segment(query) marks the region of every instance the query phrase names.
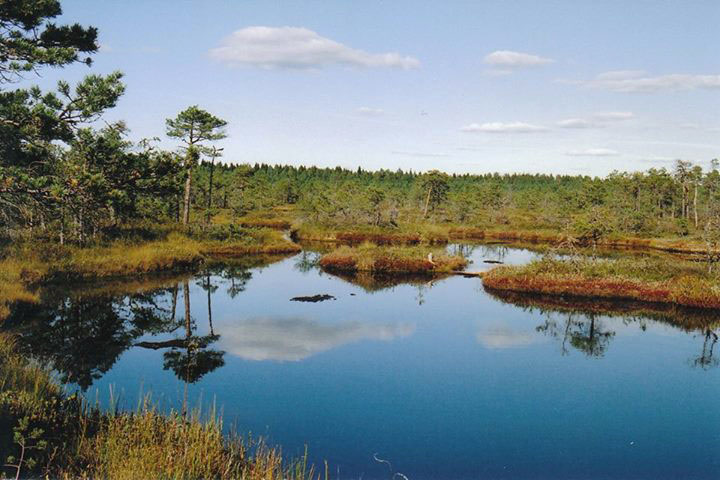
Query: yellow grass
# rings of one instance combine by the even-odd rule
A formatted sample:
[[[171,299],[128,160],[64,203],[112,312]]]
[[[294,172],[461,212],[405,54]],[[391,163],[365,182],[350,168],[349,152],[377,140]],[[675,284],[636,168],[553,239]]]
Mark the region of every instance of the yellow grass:
[[[425,247],[381,247],[368,243],[355,247],[343,246],[323,256],[319,263],[321,267],[331,270],[344,271],[353,271],[381,273],[438,273],[461,270],[468,264],[464,257],[448,255],[443,249],[432,249]],[[427,256],[432,253],[432,262]]]

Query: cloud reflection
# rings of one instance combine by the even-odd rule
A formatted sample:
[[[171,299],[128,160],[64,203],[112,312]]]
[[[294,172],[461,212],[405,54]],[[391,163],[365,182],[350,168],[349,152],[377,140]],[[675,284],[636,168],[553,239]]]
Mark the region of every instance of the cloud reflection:
[[[229,353],[250,360],[300,361],[313,355],[347,344],[365,340],[375,340],[388,341],[411,335],[416,327],[410,324],[366,324],[358,322],[348,322],[336,324],[325,324],[310,320],[298,318],[254,318],[224,328],[221,334],[220,346]]]
[[[499,326],[479,330],[477,334],[477,341],[486,348],[493,349],[501,349],[522,347],[527,346],[537,341],[536,336],[530,332],[517,330],[503,326]]]

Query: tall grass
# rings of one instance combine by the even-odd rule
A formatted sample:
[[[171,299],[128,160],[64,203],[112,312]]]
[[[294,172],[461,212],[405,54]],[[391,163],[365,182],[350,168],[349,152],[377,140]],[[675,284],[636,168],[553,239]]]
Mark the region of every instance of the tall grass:
[[[158,411],[148,395],[135,412],[103,411],[74,396],[68,396],[54,380],[48,370],[20,356],[16,351],[13,339],[6,334],[0,334],[0,458],[0,465],[8,463],[19,467],[0,467],[0,479],[4,474],[15,476],[19,471],[21,478],[103,478],[123,480],[142,478],[193,480],[197,479],[306,480],[319,477],[313,467],[307,465],[307,455],[293,461],[286,460],[279,449],[224,433],[221,418],[212,410],[204,414],[198,409],[184,416],[177,412],[163,413]]]
[[[182,268],[195,264],[202,259],[201,250],[201,243],[178,233],[171,233],[164,239],[141,244],[114,243],[107,247],[75,248],[71,249],[68,256],[54,263],[51,267],[51,274],[84,277],[100,277],[147,273],[149,272]]]

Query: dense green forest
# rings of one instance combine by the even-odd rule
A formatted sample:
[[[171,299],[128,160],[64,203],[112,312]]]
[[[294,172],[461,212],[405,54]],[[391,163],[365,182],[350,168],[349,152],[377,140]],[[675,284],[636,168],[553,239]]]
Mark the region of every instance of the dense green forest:
[[[165,122],[168,139],[178,140],[182,147],[171,151],[161,149],[155,140],[130,141],[128,127],[122,122],[108,124],[99,120],[121,100],[125,88],[122,73],[89,75],[75,86],[61,81],[53,92],[32,86],[33,76],[44,68],[61,67],[79,62],[91,66],[91,56],[98,48],[96,29],[77,25],[58,26],[51,22],[61,11],[58,1],[3,1],[0,12],[0,235],[9,240],[31,239],[82,245],[114,238],[123,230],[159,225],[204,225],[235,222],[246,215],[286,205],[292,223],[393,228],[423,223],[502,228],[560,230],[595,238],[612,232],[638,236],[716,236],[719,220],[720,173],[717,161],[709,159],[705,168],[678,159],[673,169],[654,169],[641,173],[613,173],[602,179],[580,176],[525,174],[448,175],[440,172],[373,171],[241,163],[222,156],[226,122],[199,107],[191,106]]]

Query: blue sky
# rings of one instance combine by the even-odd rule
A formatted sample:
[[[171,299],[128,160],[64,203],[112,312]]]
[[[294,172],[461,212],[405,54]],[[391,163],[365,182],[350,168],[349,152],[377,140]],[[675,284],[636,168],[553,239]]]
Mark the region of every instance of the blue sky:
[[[135,139],[158,136],[169,149],[175,144],[164,137],[164,119],[194,103],[229,121],[228,138],[222,141],[226,161],[423,170],[435,168],[450,172],[530,172],[604,175],[611,171],[671,167],[675,157],[706,164],[720,153],[720,67],[717,34],[720,17],[720,1],[479,1],[475,2],[365,1],[137,1],[109,2],[65,0],[63,20],[98,26],[102,48],[91,69],[78,65],[31,80],[45,85],[59,78],[77,79],[88,73],[125,72],[128,92],[107,119],[125,119]]]

